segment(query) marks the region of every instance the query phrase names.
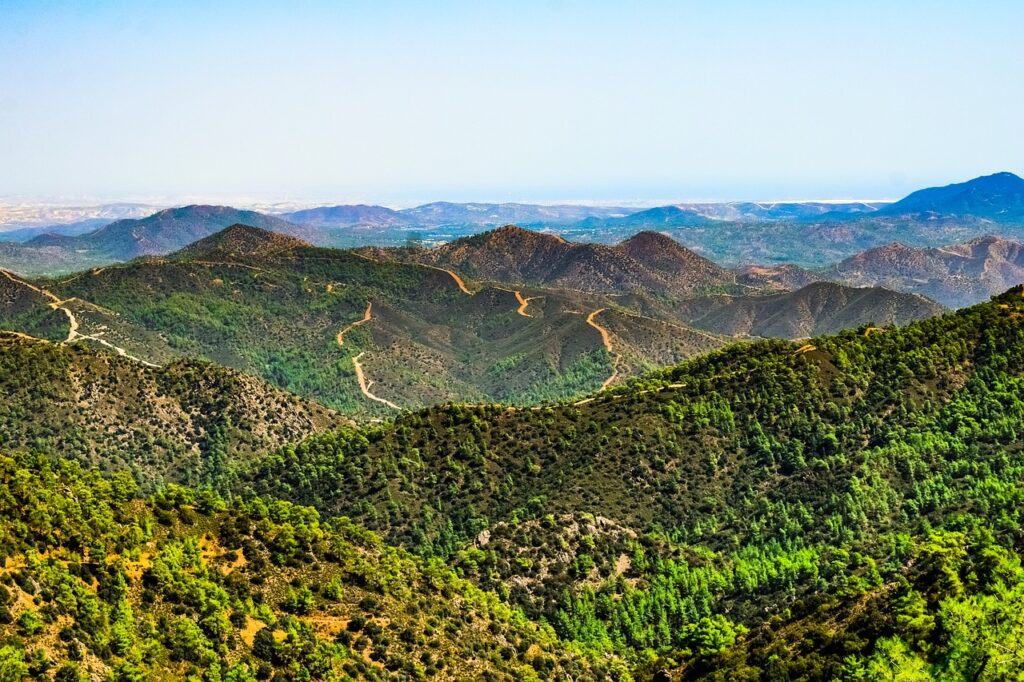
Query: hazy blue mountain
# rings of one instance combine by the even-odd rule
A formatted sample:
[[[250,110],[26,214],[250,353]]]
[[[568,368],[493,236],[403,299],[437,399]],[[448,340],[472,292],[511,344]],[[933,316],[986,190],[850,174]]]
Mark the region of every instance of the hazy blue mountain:
[[[879,213],[891,215],[955,216],[971,217],[1004,222],[1024,221],[1024,179],[1010,172],[1001,172],[946,186],[922,189],[912,193],[903,199],[882,209]]]
[[[0,241],[21,243],[47,234],[61,236],[78,236],[94,231],[112,222],[110,219],[98,218],[90,218],[65,224],[58,224],[35,227],[23,227],[4,231],[0,231]]]
[[[614,207],[571,205],[540,205],[513,203],[463,203],[435,202],[399,211],[414,226],[466,225],[499,226],[510,224],[530,225],[543,224],[572,224],[588,218],[606,218],[627,216],[633,209]]]
[[[361,205],[343,205],[319,207],[281,214],[281,218],[293,223],[301,225],[332,228],[346,228],[350,227],[377,228],[403,227],[410,224],[410,220],[399,212],[386,207],[360,204]]]
[[[219,231],[228,226],[241,223],[294,236],[306,238],[308,231],[282,219],[256,212],[221,206],[193,205],[163,210],[145,218],[119,220],[92,232],[78,236],[42,235],[26,242],[27,247],[59,247],[112,261],[125,260],[144,255],[162,255],[179,249],[190,243]]]

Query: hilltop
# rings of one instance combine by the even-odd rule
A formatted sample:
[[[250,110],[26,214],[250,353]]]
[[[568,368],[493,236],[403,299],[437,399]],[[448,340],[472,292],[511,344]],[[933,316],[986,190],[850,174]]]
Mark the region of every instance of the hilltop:
[[[331,410],[279,390],[262,381],[236,371],[200,362],[180,360],[158,368],[148,367],[136,361],[77,345],[62,345],[0,332],[0,387],[5,397],[0,410],[4,449],[26,448],[79,460],[104,472],[126,468],[150,483],[176,482],[207,483],[224,474],[228,460],[237,462],[320,431],[348,423]]]
[[[286,234],[300,234],[300,229],[283,220],[252,211],[241,210],[223,206],[192,205],[179,208],[165,209],[145,218],[119,220],[90,233],[75,237],[40,236],[27,242],[27,246],[57,245],[71,250],[92,252],[111,261],[121,261],[144,255],[163,255],[182,248],[197,240],[208,236],[226,227],[240,223]]]
[[[1002,638],[1019,632],[1019,619],[996,616],[1019,600],[1019,448],[1015,447],[1024,377],[1024,300],[1019,288],[987,304],[899,328],[815,338],[802,345],[773,341],[732,346],[584,401],[522,411],[493,406],[442,406],[402,417],[392,426],[363,434],[318,436],[274,454],[243,476],[252,490],[287,495],[366,524],[392,542],[449,560],[471,578],[554,624],[560,636],[600,649],[662,652],[664,660],[643,669],[672,677],[728,679],[782,675],[834,680],[851,670],[922,669],[938,675],[971,675]],[[994,621],[991,640],[942,625],[946,612],[976,623]],[[1013,670],[1013,661],[992,659],[992,675]]]
[[[998,221],[1024,221],[1024,179],[1012,173],[1001,172],[959,183],[919,190],[884,208],[881,213],[895,215],[954,216],[986,219]]]
[[[312,245],[300,239],[252,226],[238,223],[196,241],[173,254],[176,259],[253,258],[267,258],[278,252],[300,248],[311,247]]]
[[[379,229],[408,226],[411,222],[402,213],[385,207],[359,204],[361,205],[343,205],[324,207],[319,207],[284,213],[280,217],[295,224],[314,227],[349,228],[354,227]]]
[[[859,286],[880,286],[923,294],[952,307],[970,305],[984,300],[1024,281],[1024,246],[1017,242],[989,235],[956,245],[931,248],[911,247],[897,242],[860,253],[843,261],[824,273],[827,277]]]
[[[496,230],[458,240],[414,255],[416,260],[459,270],[479,279],[603,293],[668,294],[677,296],[731,283],[732,275],[665,236],[649,232],[639,234],[617,246],[569,242],[558,236],[522,229],[512,224]]]

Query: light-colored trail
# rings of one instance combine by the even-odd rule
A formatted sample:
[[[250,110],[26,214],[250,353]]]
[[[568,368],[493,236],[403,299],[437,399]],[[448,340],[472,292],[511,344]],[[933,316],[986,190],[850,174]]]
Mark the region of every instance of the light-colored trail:
[[[607,308],[602,308],[589,313],[586,319],[586,323],[597,330],[601,335],[603,344],[606,350],[610,353],[614,353],[613,347],[610,339],[610,335],[607,329],[595,322],[595,317]]]
[[[94,341],[112,350],[118,355],[152,368],[159,368],[160,366],[128,353],[126,350],[109,342],[97,335],[79,334],[79,323],[76,316],[66,304],[77,299],[73,298],[62,300],[50,291],[35,286],[14,276],[6,270],[0,270],[3,275],[13,282],[20,284],[51,300],[50,307],[55,310],[60,310],[67,316],[69,323],[69,334],[63,343],[67,344],[81,340],[89,340]],[[104,310],[98,306],[92,306],[98,309]]]
[[[152,363],[141,358],[127,353],[126,350],[111,343],[102,338],[98,335],[79,335],[75,338],[94,341],[112,350],[118,355],[134,361],[151,368],[159,368],[160,365]]]
[[[365,354],[365,350],[352,359],[357,379],[361,392],[369,399],[384,404],[393,409],[398,410],[402,409],[392,402],[371,393],[369,389],[372,385],[372,381],[368,382],[366,378],[362,367],[360,363],[360,359]]]
[[[64,343],[70,343],[76,340],[79,336],[78,331],[79,325],[77,319],[72,311],[63,305],[65,302],[48,290],[43,289],[16,277],[6,270],[0,270],[1,273],[11,281],[26,287],[50,300],[50,307],[55,310],[62,310],[69,320],[69,331]]]
[[[595,317],[606,309],[602,308],[587,314],[586,323],[597,330],[601,336],[603,344],[608,353],[612,355],[613,359],[613,373],[606,379],[598,390],[602,391],[608,387],[613,381],[617,379],[619,374],[618,367],[620,359],[620,355],[614,351],[610,334],[607,329],[600,325],[595,321]]]
[[[364,396],[371,400],[384,404],[393,409],[398,410],[402,410],[399,406],[392,402],[373,394],[369,390],[373,383],[372,381],[368,381],[360,361],[366,351],[363,351],[353,358],[353,365],[359,387]],[[366,323],[372,320],[372,302],[368,302],[363,318],[347,326],[337,333],[336,341],[340,348],[343,344],[343,339],[345,334],[353,328]]]
[[[447,274],[451,276],[462,292],[468,295],[473,295],[473,292],[468,289],[464,281],[458,274],[451,270],[430,265],[426,265],[418,264],[425,267],[447,273]]]
[[[525,312],[531,300],[540,297],[534,297],[524,298],[518,289],[513,292],[519,304],[519,306],[516,312],[522,316],[532,318],[533,316]]]
[[[338,332],[336,336],[336,342],[340,348],[343,344],[343,339],[345,335],[354,328],[372,320],[372,302],[368,302],[368,304],[362,319],[350,324]]]

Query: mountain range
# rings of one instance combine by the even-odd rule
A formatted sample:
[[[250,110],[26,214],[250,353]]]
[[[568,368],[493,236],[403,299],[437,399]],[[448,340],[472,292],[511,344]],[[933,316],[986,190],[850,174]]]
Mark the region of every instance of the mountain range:
[[[963,219],[978,219],[999,222],[1019,222],[1024,220],[1024,179],[1012,173],[1003,172],[977,178],[966,182],[919,190],[899,201],[882,208],[879,212],[889,215],[913,215],[935,218],[953,216]]]
[[[59,226],[39,235],[44,225],[0,236],[0,267],[28,275],[56,274],[121,261],[140,255],[164,255],[232,224],[242,223],[297,236],[321,247],[394,246],[410,243],[438,244],[511,223],[557,234],[573,241],[618,243],[640,231],[661,230],[702,255],[726,266],[787,263],[803,267],[822,268],[867,249],[898,241],[914,247],[935,247],[992,234],[1009,239],[1024,239],[1021,187],[1024,180],[1005,172],[946,187],[921,190],[892,205],[875,202],[828,202],[677,204],[641,210],[601,206],[457,203],[438,202],[401,210],[369,205],[342,205],[299,210],[272,215],[226,207],[192,206],[163,210],[144,218],[118,220],[91,232],[79,233],[103,221],[102,216],[140,209],[136,206],[94,212],[82,224]],[[67,217],[87,215],[78,209]]]
[[[640,231],[612,244],[570,241],[557,234],[508,226],[434,245],[336,249],[310,243],[323,232],[308,226],[211,226],[233,210],[195,207],[96,231],[80,244],[132,243],[133,258],[47,279],[0,271],[0,476],[5,494],[0,497],[0,668],[15,679],[454,679],[615,681],[798,679],[1004,679],[1016,674],[1018,642],[1024,642],[1020,433],[1024,375],[1024,292],[1020,286],[951,313],[922,293],[968,302],[1018,280],[1022,246],[992,235],[941,248],[889,244],[823,268],[768,264],[728,269],[658,231]],[[200,237],[167,253],[180,235]]]
[[[21,429],[0,458],[0,541],[7,552],[0,601],[1,660],[15,679],[48,675],[154,679],[225,673],[229,679],[353,678],[534,679],[637,681],[708,679],[898,679],[909,669],[923,679],[1006,679],[1018,670],[1012,652],[1022,639],[1019,474],[1023,465],[1017,444],[1024,362],[1024,296],[1018,287],[985,304],[872,334],[854,330],[794,343],[781,340],[734,344],[587,397],[540,406],[444,404],[400,415],[392,422],[356,429],[324,410],[228,370],[189,361],[158,369],[85,346],[4,335],[0,340],[5,386],[4,423]],[[159,265],[188,264],[214,254],[281,256],[306,247],[246,228],[235,228]],[[157,484],[176,475],[203,488]],[[305,439],[274,447],[290,428]],[[304,260],[330,256],[315,249]]]
[[[160,367],[183,357],[197,357],[256,375],[273,384],[364,420],[446,401],[496,401],[522,404],[570,398],[724,345],[732,339],[766,336],[799,337],[859,326],[887,326],[938,314],[942,308],[916,295],[874,289],[850,290],[838,285],[804,289],[772,298],[768,291],[738,284],[734,275],[658,233],[641,233],[615,246],[570,243],[559,237],[509,226],[433,248],[340,250],[315,247],[297,238],[237,224],[163,257],[146,257],[51,280],[29,280],[0,272],[0,327],[53,341],[65,340],[110,350]]]

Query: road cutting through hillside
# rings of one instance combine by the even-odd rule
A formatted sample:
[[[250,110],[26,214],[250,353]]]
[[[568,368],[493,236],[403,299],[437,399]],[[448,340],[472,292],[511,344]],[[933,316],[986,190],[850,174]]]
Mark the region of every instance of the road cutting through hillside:
[[[468,295],[473,295],[473,292],[468,289],[464,281],[458,274],[451,270],[430,265],[426,265],[418,264],[425,267],[447,273],[447,274],[451,276],[462,292]]]
[[[5,270],[0,270],[3,275],[13,282],[20,284],[38,293],[51,301],[49,305],[53,310],[60,310],[67,316],[69,323],[68,337],[61,343],[68,344],[80,340],[92,340],[112,350],[118,355],[152,368],[159,368],[160,366],[130,354],[124,349],[101,338],[99,334],[92,335],[79,333],[79,323],[76,315],[65,305],[77,298],[71,298],[62,300],[50,291],[35,286],[28,282],[18,279]],[[104,310],[93,304],[88,304],[99,310]]]
[[[597,330],[600,333],[604,347],[609,354],[613,356],[613,372],[603,383],[599,389],[600,392],[607,388],[618,376],[618,366],[621,358],[619,354],[614,351],[611,341],[611,336],[607,329],[597,323],[594,318],[606,309],[602,308],[590,313],[586,319],[586,323]]]
[[[368,302],[368,304],[362,319],[350,324],[338,332],[336,336],[336,342],[340,348],[343,344],[343,339],[345,335],[354,328],[372,320],[372,302]]]
[[[373,385],[373,381],[367,382],[363,369],[360,363],[360,358],[365,354],[365,350],[353,358],[353,364],[360,389],[364,396],[371,400],[382,403],[395,410],[401,410],[401,408],[392,402],[371,393],[369,389]]]
[[[392,402],[373,394],[369,390],[374,381],[367,381],[360,359],[367,351],[363,351],[353,358],[353,365],[359,387],[364,396],[369,399],[386,405],[391,408],[401,411],[401,408]],[[350,324],[338,332],[336,336],[337,346],[342,347],[344,335],[353,328],[366,323],[372,320],[372,301],[368,303],[362,319]]]
[[[62,306],[65,302],[48,290],[43,289],[16,277],[6,270],[0,270],[1,273],[11,281],[26,287],[50,300],[50,308],[56,310],[62,310],[69,320],[69,331],[64,343],[72,343],[78,336],[78,322],[73,312],[69,309]]]
[[[532,318],[533,316],[525,312],[528,306],[530,301],[541,297],[534,297],[524,298],[518,289],[513,292],[519,304],[519,306],[516,312],[520,315],[524,317]]]

